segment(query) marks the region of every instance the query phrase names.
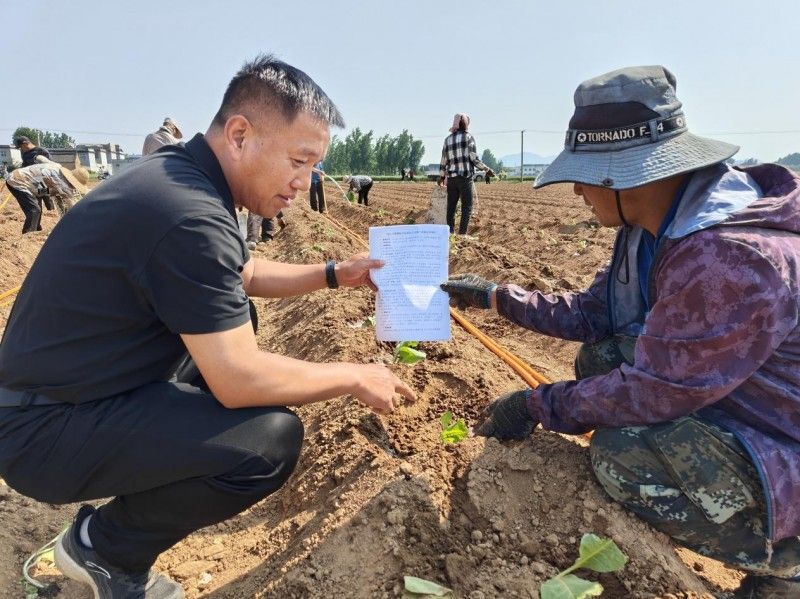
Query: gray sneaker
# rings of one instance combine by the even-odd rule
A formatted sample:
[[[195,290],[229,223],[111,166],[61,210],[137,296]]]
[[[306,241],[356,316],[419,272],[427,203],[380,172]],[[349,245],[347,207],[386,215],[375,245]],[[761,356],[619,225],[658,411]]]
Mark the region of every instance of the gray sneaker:
[[[733,599],[795,599],[800,598],[800,580],[794,579],[784,579],[768,576],[757,576],[749,573],[742,581],[740,587],[733,595]]]
[[[94,512],[94,508],[87,505],[81,507],[71,526],[59,535],[55,548],[55,566],[67,577],[87,584],[93,589],[94,599],[184,599],[184,593],[180,585],[167,577],[152,570],[146,572],[136,573],[127,572],[108,563],[93,550],[85,547],[79,540],[80,527],[83,520]]]

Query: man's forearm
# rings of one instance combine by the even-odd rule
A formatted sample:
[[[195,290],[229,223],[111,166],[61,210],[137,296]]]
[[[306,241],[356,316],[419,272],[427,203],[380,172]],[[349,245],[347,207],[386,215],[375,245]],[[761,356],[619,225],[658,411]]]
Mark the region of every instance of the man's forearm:
[[[343,363],[312,363],[272,353],[259,352],[254,358],[237,366],[230,376],[220,379],[220,383],[210,389],[223,405],[230,408],[301,405],[342,396],[355,391],[356,381],[353,370]]]
[[[325,264],[293,264],[269,261],[262,259],[253,259],[253,270],[249,278],[245,283],[245,291],[249,296],[275,298],[288,297],[300,295],[321,289],[327,286],[325,274]]]

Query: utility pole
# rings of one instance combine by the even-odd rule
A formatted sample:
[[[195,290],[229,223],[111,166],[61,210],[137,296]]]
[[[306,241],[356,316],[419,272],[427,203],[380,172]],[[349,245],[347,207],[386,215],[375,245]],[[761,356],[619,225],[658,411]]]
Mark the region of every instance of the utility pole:
[[[523,175],[524,153],[524,134],[525,130],[521,130],[521,138],[520,161],[520,182],[523,182]]]

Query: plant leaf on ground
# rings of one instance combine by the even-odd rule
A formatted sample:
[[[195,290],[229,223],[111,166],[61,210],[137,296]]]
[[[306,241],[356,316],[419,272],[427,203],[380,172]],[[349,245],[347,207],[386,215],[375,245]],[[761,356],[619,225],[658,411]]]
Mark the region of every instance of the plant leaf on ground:
[[[585,568],[598,572],[610,572],[623,568],[628,558],[611,539],[603,539],[591,533],[587,533],[582,536],[579,551],[579,556],[573,564],[553,578],[545,582],[540,589],[540,599],[581,599],[589,597],[599,596],[604,588],[599,583],[584,580],[569,573],[580,568]]]
[[[426,359],[426,353],[422,351],[414,349],[418,346],[418,342],[414,341],[406,341],[398,343],[396,347],[394,353],[395,362],[407,364],[414,364],[425,359]]]
[[[443,443],[456,443],[462,440],[468,436],[468,427],[463,419],[455,420],[451,411],[446,411],[440,418],[442,428],[441,437]]]
[[[445,597],[452,596],[453,591],[448,588],[431,581],[411,576],[404,576],[404,590],[413,595],[418,595],[440,597]]]
[[[563,576],[559,576],[549,580],[540,588],[540,595],[541,599],[583,599],[587,597],[593,597],[600,596],[603,591],[603,587],[599,583],[585,580],[570,574]]]

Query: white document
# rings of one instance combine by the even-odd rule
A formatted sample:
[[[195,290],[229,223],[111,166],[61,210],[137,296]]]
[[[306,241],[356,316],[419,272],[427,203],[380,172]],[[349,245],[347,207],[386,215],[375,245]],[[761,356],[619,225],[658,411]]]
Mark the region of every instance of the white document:
[[[376,299],[376,336],[379,341],[445,341],[451,339],[448,303],[448,295],[438,286],[448,278],[449,232],[448,225],[400,225],[369,228],[370,258],[384,260],[385,267],[371,271],[371,277],[379,289]]]

